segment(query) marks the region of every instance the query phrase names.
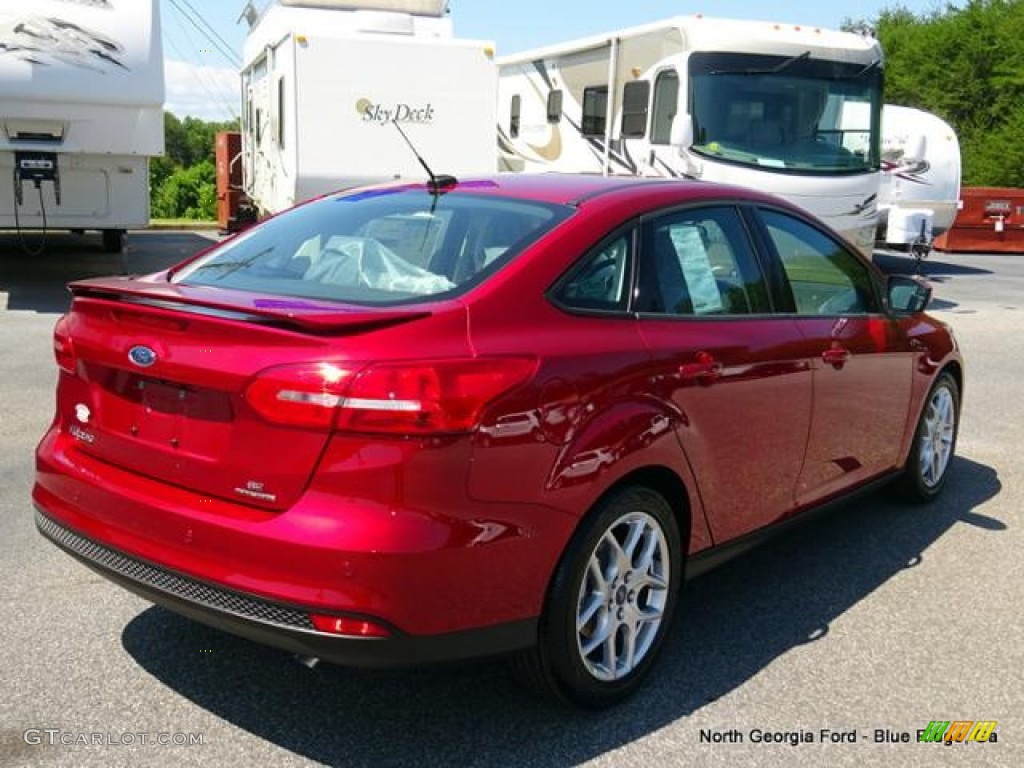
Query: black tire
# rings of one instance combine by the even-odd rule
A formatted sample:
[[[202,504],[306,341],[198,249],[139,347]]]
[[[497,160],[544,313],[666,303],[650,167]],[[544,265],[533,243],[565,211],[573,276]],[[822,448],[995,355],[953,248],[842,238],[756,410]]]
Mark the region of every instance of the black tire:
[[[118,229],[106,229],[101,231],[103,251],[107,253],[123,253],[126,231]]]
[[[929,502],[936,498],[945,486],[954,455],[959,425],[960,403],[959,387],[950,372],[943,372],[936,380],[927,396],[915,432],[911,449],[898,486],[899,492],[905,499],[916,502]],[[921,455],[928,456],[925,452],[933,441],[943,439],[934,437],[935,432],[930,427],[937,415],[936,409],[948,406],[952,420],[951,430],[945,430],[948,441],[948,456],[940,467],[936,466],[930,471],[926,467]]]
[[[613,705],[633,694],[653,667],[664,642],[678,598],[683,573],[681,540],[678,524],[670,506],[660,494],[646,487],[625,487],[609,494],[588,514],[573,537],[553,575],[540,623],[537,647],[517,658],[518,677],[541,694],[577,707],[597,709]],[[585,578],[589,587],[595,587],[593,572],[587,572],[591,560],[614,552],[606,536],[611,534],[617,541],[635,528],[645,533],[633,549],[638,554],[649,545],[655,554],[649,566],[637,568],[640,557],[632,557],[633,566],[620,570],[606,589],[583,592]],[[608,641],[598,642],[595,637],[608,622],[617,629],[609,635],[614,653],[627,635],[639,640],[642,651],[634,663],[624,666],[615,679],[601,679],[593,655],[600,649],[606,654]],[[577,616],[584,603],[592,601],[601,607],[577,632]],[[663,589],[643,585],[649,572],[666,582]],[[589,632],[594,633],[585,640],[598,643],[589,657],[585,654],[582,637]],[[652,617],[660,611],[660,621],[638,621],[641,611]],[[631,591],[626,574],[641,588]],[[631,629],[620,624],[624,622],[636,621]]]

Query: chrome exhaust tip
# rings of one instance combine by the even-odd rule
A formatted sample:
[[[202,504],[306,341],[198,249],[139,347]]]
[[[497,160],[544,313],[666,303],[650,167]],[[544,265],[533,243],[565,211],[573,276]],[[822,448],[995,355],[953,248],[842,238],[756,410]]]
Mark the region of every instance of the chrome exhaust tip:
[[[314,669],[319,664],[320,660],[318,657],[299,654],[295,654],[294,657],[297,662],[309,669]]]

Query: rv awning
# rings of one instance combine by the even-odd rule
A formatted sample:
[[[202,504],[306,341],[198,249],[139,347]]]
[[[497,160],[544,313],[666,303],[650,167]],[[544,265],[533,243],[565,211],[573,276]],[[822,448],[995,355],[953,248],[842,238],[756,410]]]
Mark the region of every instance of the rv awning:
[[[309,7],[348,10],[364,10],[387,11],[424,16],[432,16],[441,17],[447,13],[448,0],[364,0],[360,1],[354,0],[280,0],[282,5],[287,6]]]

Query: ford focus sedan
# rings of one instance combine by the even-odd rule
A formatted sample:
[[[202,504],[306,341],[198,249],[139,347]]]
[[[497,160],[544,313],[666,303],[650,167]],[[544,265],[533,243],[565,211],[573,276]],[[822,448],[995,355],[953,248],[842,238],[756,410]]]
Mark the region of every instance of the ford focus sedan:
[[[71,308],[55,327],[57,415],[38,447],[34,500],[41,534],[112,581],[195,620],[307,657],[360,666],[394,666],[511,653],[525,678],[561,700],[586,708],[611,704],[637,689],[663,647],[684,576],[813,509],[892,480],[911,498],[927,502],[943,490],[956,444],[963,363],[949,329],[923,312],[931,291],[913,278],[884,276],[829,230],[797,208],[756,192],[695,182],[560,176],[513,176],[368,188],[328,196],[281,214],[162,273],[74,282]]]

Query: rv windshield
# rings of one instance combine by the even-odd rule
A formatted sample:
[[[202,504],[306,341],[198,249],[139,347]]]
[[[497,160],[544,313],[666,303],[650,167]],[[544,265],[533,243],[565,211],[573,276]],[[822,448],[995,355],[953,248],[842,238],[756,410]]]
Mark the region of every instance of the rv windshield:
[[[472,188],[489,182],[468,183],[461,189],[434,196],[421,188],[372,188],[324,198],[297,207],[272,218],[171,273],[172,281],[184,284],[371,305],[390,305],[457,296],[485,279],[573,212],[570,207],[474,194]]]
[[[712,159],[751,165],[770,171],[808,174],[829,174],[874,171],[879,168],[881,92],[881,64],[836,62],[810,58],[809,52],[792,57],[733,53],[694,53],[690,59],[694,151]]]

